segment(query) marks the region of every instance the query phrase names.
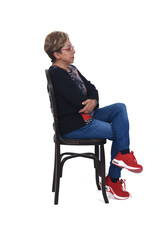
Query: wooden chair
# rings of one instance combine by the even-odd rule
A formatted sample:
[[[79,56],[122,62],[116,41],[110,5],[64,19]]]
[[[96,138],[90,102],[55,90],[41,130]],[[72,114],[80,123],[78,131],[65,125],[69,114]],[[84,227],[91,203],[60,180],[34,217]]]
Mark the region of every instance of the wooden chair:
[[[59,192],[60,183],[60,179],[62,176],[62,172],[64,164],[68,159],[79,157],[83,157],[93,159],[94,163],[96,182],[96,183],[98,190],[102,190],[103,197],[105,203],[108,203],[108,199],[106,194],[105,185],[105,159],[104,144],[106,143],[106,139],[63,139],[60,134],[59,131],[59,125],[58,121],[56,105],[53,86],[52,82],[50,77],[49,70],[45,70],[46,75],[47,79],[47,87],[50,100],[52,114],[53,114],[54,121],[53,126],[55,132],[54,137],[55,149],[54,168],[53,177],[52,192],[55,192],[55,195],[54,204],[58,204]],[[88,152],[84,153],[79,153],[67,152],[61,153],[61,145],[75,145],[86,146],[90,145],[94,146],[94,152],[92,153]],[[100,183],[99,178],[99,177],[101,177],[101,188],[99,184]]]

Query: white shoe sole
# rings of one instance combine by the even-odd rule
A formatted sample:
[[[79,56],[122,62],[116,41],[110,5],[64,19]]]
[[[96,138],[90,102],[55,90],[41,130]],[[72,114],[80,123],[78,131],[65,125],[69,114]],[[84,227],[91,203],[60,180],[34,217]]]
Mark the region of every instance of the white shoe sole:
[[[141,169],[136,167],[133,167],[129,166],[122,161],[121,160],[113,159],[112,162],[113,164],[119,167],[124,168],[130,171],[137,173],[141,172]]]

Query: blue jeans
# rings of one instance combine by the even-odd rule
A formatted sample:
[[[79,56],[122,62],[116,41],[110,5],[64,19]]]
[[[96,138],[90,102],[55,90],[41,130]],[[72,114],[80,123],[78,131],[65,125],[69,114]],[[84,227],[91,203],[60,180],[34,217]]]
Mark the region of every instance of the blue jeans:
[[[62,136],[63,138],[82,139],[102,138],[111,140],[112,142],[111,155],[111,161],[114,159],[118,152],[127,149],[129,149],[130,140],[129,139],[129,124],[127,112],[125,104],[120,103],[116,103],[102,108],[96,109],[94,112],[94,118],[92,122],[85,126],[77,130],[71,132]],[[121,168],[114,165],[110,162],[109,172],[108,175],[113,178],[120,178],[121,174]]]

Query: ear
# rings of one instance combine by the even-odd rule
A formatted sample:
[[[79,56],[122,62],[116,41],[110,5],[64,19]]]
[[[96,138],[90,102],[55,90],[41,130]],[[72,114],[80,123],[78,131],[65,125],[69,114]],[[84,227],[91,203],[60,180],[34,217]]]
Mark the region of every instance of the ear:
[[[56,59],[60,60],[61,59],[60,54],[59,52],[54,52],[53,54]]]

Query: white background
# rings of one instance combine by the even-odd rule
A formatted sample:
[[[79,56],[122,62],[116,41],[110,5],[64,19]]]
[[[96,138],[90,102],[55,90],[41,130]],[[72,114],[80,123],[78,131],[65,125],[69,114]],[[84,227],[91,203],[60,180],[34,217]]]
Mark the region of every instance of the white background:
[[[0,49],[1,64],[0,77],[0,149],[0,214],[1,226],[0,235],[3,240],[18,239],[44,239],[48,240],[56,238],[60,240],[65,239],[75,240],[84,239],[142,239],[146,238],[159,239],[159,223],[156,218],[159,214],[159,149],[160,121],[159,106],[160,52],[160,2],[155,0],[117,0],[86,0],[76,1],[70,0],[18,1],[6,1],[0,5],[0,22],[1,26]],[[68,33],[76,51],[75,64],[84,76],[97,86],[100,96],[100,105],[103,106],[118,102],[123,102],[127,105],[130,122],[131,150],[134,150],[136,158],[144,167],[143,173],[139,174],[123,171],[122,177],[126,179],[127,189],[132,195],[132,199],[125,201],[110,200],[110,204],[104,204],[101,192],[96,189],[93,164],[91,160],[79,158],[66,163],[60,189],[60,199],[58,207],[54,205],[54,195],[51,190],[54,151],[52,123],[52,118],[49,106],[44,69],[50,67],[50,60],[43,50],[44,40],[47,34],[56,30],[64,31]],[[110,141],[106,146],[106,159],[107,169],[110,159]],[[80,147],[79,151],[89,151]]]

